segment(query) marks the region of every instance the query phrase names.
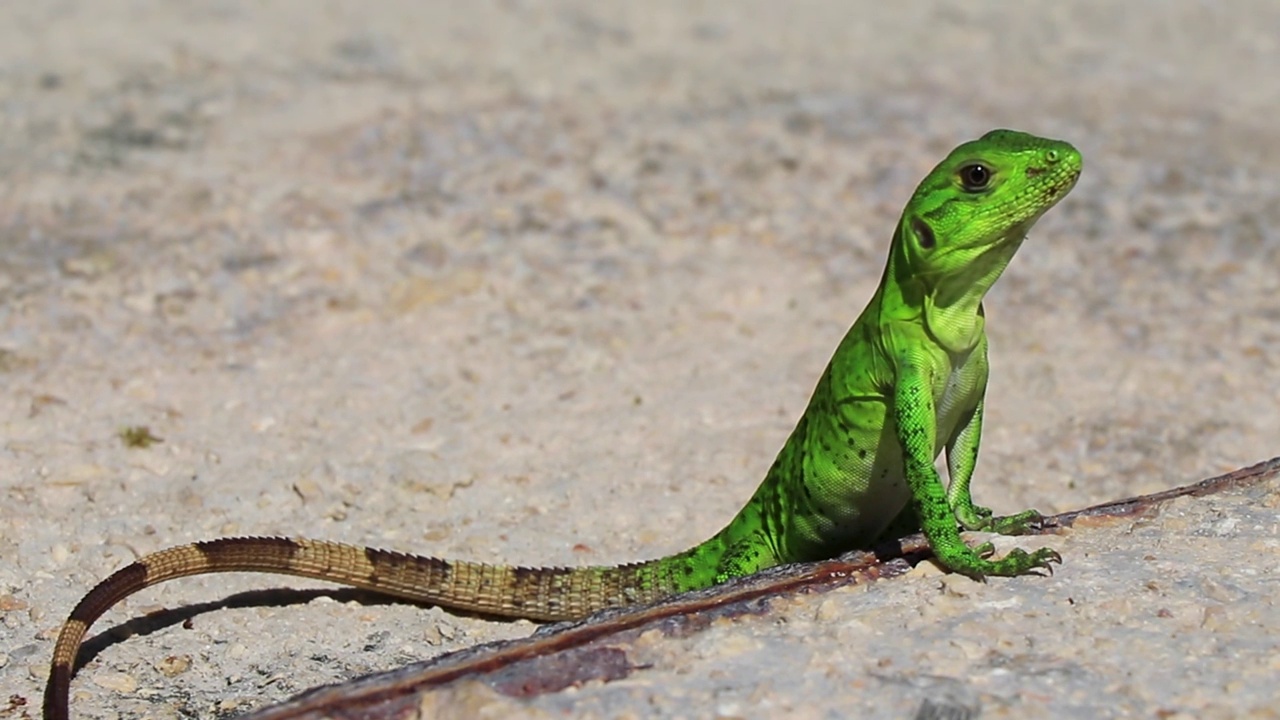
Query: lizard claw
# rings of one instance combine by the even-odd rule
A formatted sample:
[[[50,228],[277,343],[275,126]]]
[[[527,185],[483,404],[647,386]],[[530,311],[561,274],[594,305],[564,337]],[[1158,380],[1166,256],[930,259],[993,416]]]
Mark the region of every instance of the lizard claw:
[[[1050,548],[1042,548],[1032,553],[1032,559],[1036,562],[1036,566],[1047,571],[1048,575],[1053,575],[1053,564],[1062,564],[1062,557],[1058,552]]]
[[[1042,569],[1049,576],[1053,576],[1053,563],[1061,564],[1062,558],[1058,552],[1050,548],[1040,548],[1029,554],[1021,550],[1014,550],[1010,555],[1017,553],[1023,559],[1026,564],[1024,572],[1030,574]]]

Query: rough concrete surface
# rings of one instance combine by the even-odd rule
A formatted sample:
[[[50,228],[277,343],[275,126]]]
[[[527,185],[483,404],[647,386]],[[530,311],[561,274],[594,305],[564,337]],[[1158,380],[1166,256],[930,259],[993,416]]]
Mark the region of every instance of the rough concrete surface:
[[[536,564],[612,563],[680,550],[717,530],[750,494],[791,427],[831,350],[874,288],[896,216],[914,184],[953,145],[1001,125],[1068,139],[1083,150],[1087,168],[1075,192],[1043,219],[987,302],[993,370],[975,498],[1000,510],[1056,511],[1181,484],[1280,454],[1280,3],[1081,0],[1077,2],[392,2],[70,0],[0,7],[0,424],[0,718],[35,715],[57,625],[91,584],[146,551],[223,534],[298,534],[485,561]],[[790,599],[768,616],[649,646],[629,678],[490,707],[487,686],[454,688],[423,713],[492,713],[648,717],[912,717],[926,701],[978,709],[987,717],[1273,717],[1280,652],[1275,494],[1231,505],[1186,500],[1186,519],[1047,540],[1066,556],[1056,576],[975,583],[922,571],[860,591]],[[404,605],[320,599],[209,610],[180,625],[107,644],[72,685],[76,717],[228,717],[327,683],[534,629]],[[300,586],[285,578],[222,576],[178,581],[128,599],[95,632],[154,610],[218,601],[246,589]],[[141,425],[164,442],[129,449],[118,433]]]

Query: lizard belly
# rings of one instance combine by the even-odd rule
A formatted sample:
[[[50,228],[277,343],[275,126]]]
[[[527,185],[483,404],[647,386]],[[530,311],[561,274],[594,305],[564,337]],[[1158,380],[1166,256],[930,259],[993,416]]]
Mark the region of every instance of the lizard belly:
[[[816,429],[818,435],[807,454],[804,472],[808,503],[799,505],[794,522],[805,531],[800,535],[812,539],[812,547],[802,554],[828,557],[832,551],[866,546],[876,540],[908,503],[911,495],[904,471],[902,451],[888,402],[877,396],[847,401],[826,427]],[[962,360],[949,368],[934,385],[936,437],[934,453],[935,459],[946,446],[948,440],[973,408],[980,379],[975,368]]]
[[[829,427],[818,430],[821,436],[816,442],[821,451],[807,453],[803,480],[807,489],[804,496],[808,502],[800,504],[793,520],[802,531],[800,535],[813,541],[803,555],[830,556],[831,552],[865,546],[875,540],[907,503],[910,495],[903,471],[902,455],[886,402],[878,397],[846,402]]]
[[[950,371],[939,388],[935,388],[935,425],[936,431],[934,453],[935,458],[941,453],[961,422],[969,413],[976,403],[974,397],[979,380],[967,365],[959,365]]]

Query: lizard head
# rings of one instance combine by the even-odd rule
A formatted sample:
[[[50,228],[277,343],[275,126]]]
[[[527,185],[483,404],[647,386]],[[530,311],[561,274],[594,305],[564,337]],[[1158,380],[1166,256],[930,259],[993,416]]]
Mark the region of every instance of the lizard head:
[[[958,352],[973,348],[983,335],[982,300],[1017,251],[1031,226],[1073,188],[1083,167],[1080,153],[1070,144],[1009,130],[994,130],[978,139],[958,146],[921,182],[905,209],[897,229],[885,275],[895,281],[881,286],[896,293],[895,301],[880,305],[889,316],[923,317],[926,328],[940,345]]]
[[[904,212],[899,228],[909,274],[931,286],[948,278],[978,280],[992,271],[998,276],[1032,225],[1074,187],[1082,168],[1082,156],[1071,144],[1010,130],[994,130],[979,138],[956,147],[918,186]]]

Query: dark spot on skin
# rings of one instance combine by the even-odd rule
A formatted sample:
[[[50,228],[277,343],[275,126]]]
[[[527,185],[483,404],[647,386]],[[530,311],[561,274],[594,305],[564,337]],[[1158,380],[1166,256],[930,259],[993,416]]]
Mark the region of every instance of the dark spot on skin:
[[[686,564],[683,569],[685,576],[690,576],[694,573],[694,569],[692,565]]]
[[[513,583],[518,586],[522,586],[528,584],[536,585],[541,574],[537,569],[524,567],[520,566],[512,569],[512,575]]]
[[[936,238],[931,227],[918,218],[913,218],[912,223],[913,232],[918,236],[918,240],[920,247],[927,249],[931,249],[935,247],[936,243]]]
[[[858,454],[860,459],[865,459],[867,456],[867,451],[864,447],[864,449],[860,449],[858,450]]]
[[[1045,168],[1031,167],[1026,168],[1026,178],[1032,178],[1036,177],[1045,172]]]
[[[114,604],[115,600],[109,596],[121,588],[132,592],[146,587],[148,570],[143,562],[135,562],[111,575],[110,580],[93,589],[70,614],[68,621],[78,621],[88,625]]]
[[[369,563],[375,568],[375,573],[370,577],[377,578],[376,570],[394,568],[410,565],[417,566],[423,573],[437,573],[442,577],[448,577],[452,571],[452,566],[448,561],[438,558],[413,555],[374,548],[365,548],[365,556]],[[488,578],[482,578],[481,583],[485,582]]]
[[[60,663],[53,667],[50,682],[50,687],[59,688],[69,688],[71,677],[71,665]]]
[[[851,436],[855,433],[855,428],[852,422],[848,421],[839,415],[837,418],[837,426],[841,433],[842,433],[846,436]],[[853,399],[849,399],[848,402],[853,402]]]
[[[242,555],[242,551],[248,544],[258,548],[270,548],[275,552],[286,557],[292,557],[299,548],[298,544],[291,539],[278,537],[260,537],[256,538],[224,538],[193,543],[194,545],[212,564],[219,565],[236,562]]]

